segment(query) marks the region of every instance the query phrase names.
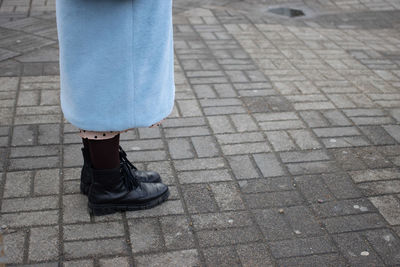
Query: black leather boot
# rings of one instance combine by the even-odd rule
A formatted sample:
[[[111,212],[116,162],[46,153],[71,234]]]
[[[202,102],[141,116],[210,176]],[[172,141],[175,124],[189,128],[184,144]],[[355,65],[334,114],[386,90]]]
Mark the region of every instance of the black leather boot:
[[[91,169],[90,163],[90,159],[89,150],[88,152],[85,148],[81,148],[82,153],[84,161],[84,163],[81,172],[81,178],[80,189],[81,193],[87,195],[88,193],[92,178],[91,179],[91,174],[90,167]]]
[[[137,178],[140,182],[151,183],[157,183],[162,182],[160,175],[154,171],[145,171],[139,170],[128,160],[126,152],[125,152],[120,145],[119,148],[120,160],[121,164],[126,164],[132,171],[133,176]],[[81,179],[80,190],[83,195],[88,195],[89,187],[91,183],[91,173],[89,170],[91,167],[89,151],[82,147],[82,154],[84,159],[84,163],[81,172]]]
[[[139,170],[128,160],[126,152],[123,150],[121,146],[119,146],[120,163],[126,163],[131,170],[133,174],[140,182],[153,183],[157,183],[162,182],[160,175],[157,172],[153,171],[145,171]]]
[[[121,168],[98,170],[91,168],[93,181],[90,186],[88,197],[88,204],[89,212],[94,215],[104,215],[114,213],[120,211],[126,211],[146,209],[151,208],[167,200],[169,196],[168,186],[162,183],[146,183],[140,182],[134,177],[130,168],[126,165],[121,164]]]

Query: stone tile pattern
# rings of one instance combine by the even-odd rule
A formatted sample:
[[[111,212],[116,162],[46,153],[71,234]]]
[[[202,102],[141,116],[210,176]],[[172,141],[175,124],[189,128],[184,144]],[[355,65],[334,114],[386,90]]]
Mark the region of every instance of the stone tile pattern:
[[[278,5],[288,5],[286,0],[256,1],[174,1],[176,103],[173,112],[159,129],[137,129],[121,136],[122,144],[137,167],[159,171],[171,190],[170,200],[155,209],[98,217],[90,217],[86,208],[87,198],[79,193],[80,170],[82,163],[79,138],[74,127],[64,119],[60,110],[58,56],[54,0],[2,0],[0,4],[0,171],[1,224],[8,262],[13,265],[36,266],[217,266],[400,266],[400,43],[398,25],[400,6],[398,0],[319,0],[290,1],[313,16],[292,20],[268,14],[267,8]]]

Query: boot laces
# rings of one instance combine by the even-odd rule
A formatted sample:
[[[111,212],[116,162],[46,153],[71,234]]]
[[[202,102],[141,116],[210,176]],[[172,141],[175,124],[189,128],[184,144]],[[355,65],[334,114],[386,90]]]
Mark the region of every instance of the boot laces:
[[[138,170],[137,169],[132,163],[131,163],[127,157],[127,155],[125,151],[123,150],[121,146],[119,146],[120,158],[121,162],[125,164],[123,165],[128,165],[130,169]]]
[[[140,184],[140,183],[134,174],[133,174],[131,169],[127,164],[121,163],[121,167],[122,167],[124,183],[128,188],[130,190],[132,190],[141,185]]]

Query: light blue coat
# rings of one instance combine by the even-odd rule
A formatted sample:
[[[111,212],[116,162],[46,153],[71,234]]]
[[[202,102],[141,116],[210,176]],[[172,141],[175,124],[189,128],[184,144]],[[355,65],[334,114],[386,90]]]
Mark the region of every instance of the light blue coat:
[[[57,0],[57,22],[60,52],[61,106],[65,117],[72,124],[82,129],[97,131],[118,131],[136,127],[147,127],[161,120],[169,115],[173,107],[175,91],[174,80],[173,36],[172,21],[172,0]]]

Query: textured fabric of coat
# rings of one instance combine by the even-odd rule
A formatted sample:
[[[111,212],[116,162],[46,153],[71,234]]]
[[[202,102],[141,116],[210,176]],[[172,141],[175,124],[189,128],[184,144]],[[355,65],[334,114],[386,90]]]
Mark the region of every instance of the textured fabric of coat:
[[[173,34],[172,23],[172,0],[57,0],[56,4],[57,12],[57,21],[60,55],[61,105],[65,118],[72,124],[81,129],[97,131],[118,131],[138,127],[147,127],[161,120],[169,115],[173,107],[175,91],[174,80]]]

